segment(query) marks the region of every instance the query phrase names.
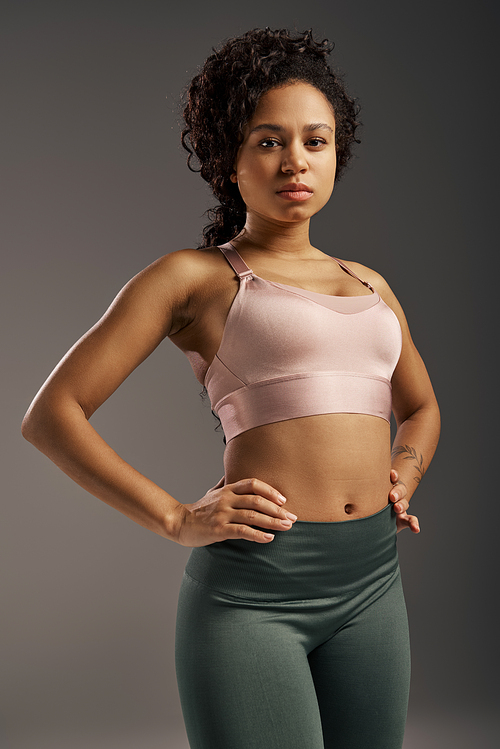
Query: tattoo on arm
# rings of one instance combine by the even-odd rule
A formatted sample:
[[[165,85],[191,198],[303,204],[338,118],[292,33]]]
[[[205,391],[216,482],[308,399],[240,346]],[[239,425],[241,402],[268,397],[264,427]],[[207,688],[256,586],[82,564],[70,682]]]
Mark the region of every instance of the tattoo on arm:
[[[391,453],[391,457],[393,458],[404,453],[409,453],[403,458],[406,460],[411,460],[415,461],[417,472],[418,470],[419,475],[414,477],[415,481],[419,484],[425,472],[425,469],[423,463],[423,457],[420,453],[420,457],[415,448],[408,445],[399,445],[394,447]]]

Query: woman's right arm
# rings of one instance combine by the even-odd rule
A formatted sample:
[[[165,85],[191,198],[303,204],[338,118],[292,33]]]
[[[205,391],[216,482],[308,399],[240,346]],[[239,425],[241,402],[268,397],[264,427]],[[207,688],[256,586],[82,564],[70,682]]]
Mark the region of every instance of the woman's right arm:
[[[188,320],[193,279],[199,266],[191,251],[181,251],[161,258],[136,276],[124,287],[101,320],[75,344],[58,365],[37,394],[23,421],[23,435],[82,487],[139,524],[162,536],[188,546],[200,546],[234,536],[265,543],[272,540],[250,525],[284,530],[280,522],[286,515],[278,492],[268,485],[252,479],[212,489],[202,500],[192,505],[184,505],[127,463],[108,445],[89,423],[90,417],[127,377],[158,345],[165,337],[181,328]]]

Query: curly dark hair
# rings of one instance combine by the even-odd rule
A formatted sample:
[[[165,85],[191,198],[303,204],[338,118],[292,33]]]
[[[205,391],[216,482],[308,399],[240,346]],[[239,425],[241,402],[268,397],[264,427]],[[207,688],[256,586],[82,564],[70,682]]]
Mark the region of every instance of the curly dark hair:
[[[340,73],[332,71],[326,60],[334,45],[326,39],[320,42],[314,39],[311,29],[293,36],[287,29],[273,30],[267,28],[251,30],[239,37],[230,39],[208,57],[199,74],[194,77],[186,91],[186,102],[183,114],[186,127],[182,131],[182,144],[189,154],[187,162],[190,169],[201,173],[202,178],[209,183],[219,205],[206,211],[211,222],[204,228],[202,248],[229,241],[244,227],[246,208],[237,187],[230,179],[245,124],[252,117],[261,96],[270,89],[296,80],[310,83],[323,93],[332,106],[335,114],[337,163],[336,181],[340,177],[351,157],[353,142],[361,142],[355,136],[359,106],[346,92]],[[200,168],[196,169],[192,164],[193,155],[197,158]]]

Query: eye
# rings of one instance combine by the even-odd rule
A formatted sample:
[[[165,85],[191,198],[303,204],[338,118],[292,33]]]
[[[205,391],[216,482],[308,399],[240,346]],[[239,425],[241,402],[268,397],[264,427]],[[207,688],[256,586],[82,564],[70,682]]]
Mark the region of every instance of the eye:
[[[313,147],[318,147],[322,146],[326,144],[325,140],[319,137],[312,137],[314,138],[310,138],[307,142],[307,144]]]
[[[261,141],[259,145],[267,149],[271,149],[275,147],[280,145],[279,141],[273,138],[266,138],[265,140]]]

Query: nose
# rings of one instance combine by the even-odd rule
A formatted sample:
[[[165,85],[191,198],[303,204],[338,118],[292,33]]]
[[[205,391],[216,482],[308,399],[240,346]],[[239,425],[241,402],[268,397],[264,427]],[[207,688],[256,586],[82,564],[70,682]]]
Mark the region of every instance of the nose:
[[[284,150],[281,167],[283,172],[288,173],[298,173],[306,171],[308,167],[308,164],[305,152],[302,144],[292,143]]]

